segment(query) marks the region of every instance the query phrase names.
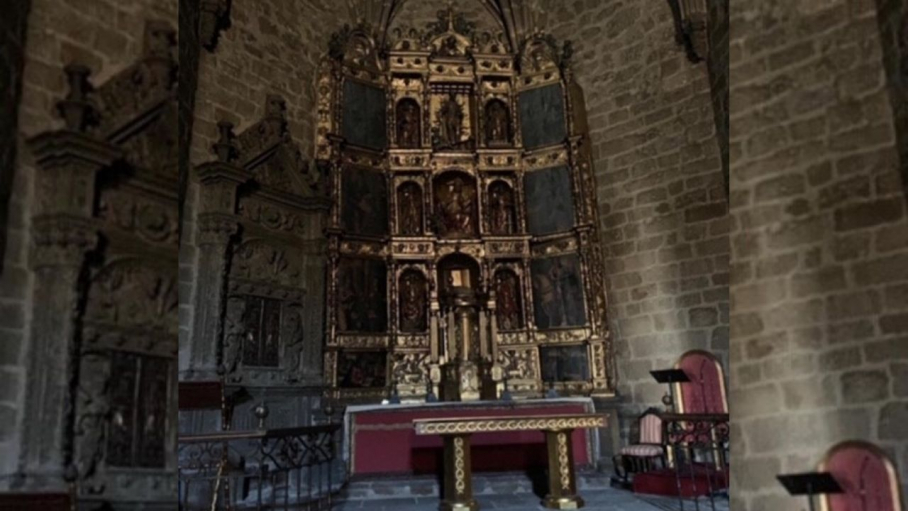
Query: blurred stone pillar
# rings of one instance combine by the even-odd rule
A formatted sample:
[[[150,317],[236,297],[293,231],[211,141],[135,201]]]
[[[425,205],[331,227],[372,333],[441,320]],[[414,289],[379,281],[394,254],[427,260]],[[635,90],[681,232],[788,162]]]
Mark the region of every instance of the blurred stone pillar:
[[[73,64],[66,68],[70,91],[66,99],[58,104],[59,113],[67,123],[64,129],[40,134],[28,141],[37,162],[35,213],[32,220],[32,247],[30,265],[35,274],[27,380],[20,458],[20,470],[25,478],[13,484],[27,488],[64,489],[63,472],[72,463],[73,444],[74,397],[78,370],[76,334],[86,287],[87,256],[97,247],[98,227],[92,218],[95,201],[97,173],[120,157],[119,148],[92,136],[87,130],[93,124],[94,112],[87,98],[89,68]]]

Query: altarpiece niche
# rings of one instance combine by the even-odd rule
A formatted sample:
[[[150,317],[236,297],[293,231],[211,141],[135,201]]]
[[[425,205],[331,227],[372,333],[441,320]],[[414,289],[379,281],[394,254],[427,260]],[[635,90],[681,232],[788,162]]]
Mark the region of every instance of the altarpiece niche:
[[[346,402],[379,400],[395,391],[404,400],[496,398],[506,384],[515,397],[539,396],[552,385],[567,394],[610,395],[613,389],[595,190],[584,112],[575,110],[582,102],[581,92],[571,76],[568,44],[562,50],[550,36],[534,32],[513,48],[502,34],[480,34],[463,16],[448,9],[424,30],[404,29],[380,35],[367,26],[345,27],[332,38],[331,50],[322,62],[318,82],[317,158],[330,172],[330,193],[334,202],[327,230],[329,253],[326,317],[325,377],[331,396]],[[383,111],[365,109],[366,101],[383,100]]]

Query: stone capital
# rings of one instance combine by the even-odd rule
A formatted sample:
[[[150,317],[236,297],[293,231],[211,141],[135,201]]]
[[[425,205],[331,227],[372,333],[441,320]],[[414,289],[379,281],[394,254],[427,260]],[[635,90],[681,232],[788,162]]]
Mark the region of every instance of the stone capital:
[[[199,245],[221,245],[225,246],[229,244],[231,238],[239,231],[239,225],[237,217],[229,214],[211,213],[199,214],[197,221],[199,240]]]
[[[91,218],[94,200],[96,179],[97,172],[110,165],[123,155],[119,148],[85,133],[68,130],[58,130],[37,135],[28,141],[38,166],[38,173],[36,187],[37,215],[65,214]]]
[[[197,173],[201,189],[200,214],[235,214],[237,189],[251,179],[251,175],[243,169],[233,164],[219,161],[214,161],[197,166]]]
[[[98,240],[98,229],[94,221],[86,218],[62,214],[37,216],[33,220],[32,233],[33,243],[30,265],[34,269],[49,267],[76,267],[81,266],[87,253],[96,248]]]

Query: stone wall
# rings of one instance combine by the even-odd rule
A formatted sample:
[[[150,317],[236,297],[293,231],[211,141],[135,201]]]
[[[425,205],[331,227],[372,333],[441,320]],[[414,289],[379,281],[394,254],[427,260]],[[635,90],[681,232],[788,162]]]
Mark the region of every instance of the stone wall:
[[[722,164],[727,186],[729,181],[729,149],[728,145],[729,125],[728,111],[729,101],[728,67],[729,63],[728,41],[729,35],[729,0],[709,0],[708,29],[709,53],[707,57],[717,136],[722,158]]]
[[[908,218],[901,184],[892,103],[887,87],[876,7],[873,2],[831,1],[821,2],[772,1],[740,3],[731,11],[731,184],[732,244],[731,401],[733,405],[732,455],[735,466],[731,507],[737,510],[801,510],[804,503],[786,496],[774,477],[777,473],[811,471],[827,449],[842,439],[866,439],[881,444],[899,463],[903,482],[908,469],[908,336]]]
[[[891,101],[895,112],[896,134],[900,151],[901,173],[906,194],[908,197],[908,3],[904,0],[877,0],[878,10],[878,22],[880,27],[883,62],[886,71]]]
[[[22,196],[13,191],[22,191],[23,178],[14,179],[19,136],[17,121],[23,71],[27,21],[30,2],[18,2],[5,9],[3,18],[0,22],[0,110],[7,113],[0,120],[0,489],[9,482],[2,476],[13,470],[15,459],[13,455],[22,376],[20,363],[24,345],[25,311],[29,277],[21,257],[25,233],[24,227]]]
[[[130,64],[141,54],[145,22],[150,19],[168,20],[176,28],[177,3],[152,0],[124,3],[107,0],[82,0],[76,1],[32,0],[28,17],[21,96],[18,112],[18,131],[16,135],[16,162],[6,225],[8,229],[0,287],[0,489],[9,483],[8,477],[16,467],[26,362],[29,356],[29,329],[33,275],[28,268],[29,233],[35,170],[32,154],[25,144],[26,139],[40,132],[61,127],[62,123],[56,115],[55,105],[66,93],[63,66],[76,62],[87,65],[93,72],[91,80],[95,84],[103,82]],[[4,9],[4,23],[8,12],[16,12]]]
[[[682,353],[694,348],[711,350],[724,357],[728,343],[728,231],[727,202],[708,74],[705,63],[694,65],[687,60],[683,49],[675,44],[673,23],[668,3],[659,0],[631,2],[566,2],[562,8],[550,10],[550,30],[559,40],[572,39],[575,45],[574,74],[585,92],[602,220],[611,331],[616,344],[619,391],[630,404],[629,413],[657,405],[666,389],[653,381],[648,371],[672,366]]]

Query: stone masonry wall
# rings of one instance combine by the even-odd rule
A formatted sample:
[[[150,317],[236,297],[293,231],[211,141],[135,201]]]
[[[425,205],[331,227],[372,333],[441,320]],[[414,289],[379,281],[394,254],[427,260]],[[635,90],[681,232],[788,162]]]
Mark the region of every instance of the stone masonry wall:
[[[908,197],[908,3],[904,0],[877,0],[878,10],[877,18],[880,27],[883,61],[886,71],[891,100],[895,114],[896,134],[900,151],[900,166],[905,192]]]
[[[630,404],[627,413],[635,413],[649,406],[661,406],[660,400],[666,389],[653,381],[649,371],[673,366],[680,354],[691,349],[709,349],[724,357],[728,344],[728,232],[727,201],[706,63],[692,65],[674,41],[674,29],[669,5],[661,0],[642,0],[633,2],[558,2],[563,8],[550,10],[550,30],[559,40],[572,39],[575,46],[574,73],[585,92],[602,220],[611,330],[616,345],[619,391]]]
[[[727,187],[729,180],[729,149],[728,145],[729,123],[728,115],[729,97],[728,41],[729,19],[729,0],[709,0],[708,26],[709,46],[708,65],[715,120],[716,120],[717,138],[721,152],[723,169]]]
[[[221,33],[216,50],[212,53],[205,51],[201,53],[191,141],[190,168],[215,158],[210,148],[217,138],[217,121],[226,120],[233,122],[237,134],[262,118],[267,94],[279,94],[285,99],[290,133],[308,159],[313,155],[315,112],[315,79],[320,56],[327,52],[329,36],[346,22],[347,10],[344,3],[331,0],[271,0],[250,2],[233,2],[231,9],[231,27]],[[197,184],[190,181],[185,202],[180,261],[180,346],[186,346],[191,333],[196,251],[194,216],[199,193]],[[185,353],[181,353],[181,370],[186,368]]]
[[[827,449],[840,440],[863,439],[879,443],[898,461],[903,482],[908,471],[908,317],[908,218],[900,181],[892,105],[886,86],[876,5],[867,1],[794,2],[780,0],[736,3],[731,12],[731,130],[732,298],[731,347],[732,457],[737,468],[733,476],[731,508],[744,511],[803,509],[802,501],[785,496],[775,474],[813,470]]]
[[[8,235],[0,286],[0,489],[8,483],[8,475],[15,469],[21,405],[24,393],[25,361],[29,355],[28,348],[32,275],[28,268],[29,231],[34,169],[32,154],[25,145],[26,140],[37,133],[63,126],[55,114],[55,104],[66,94],[64,65],[75,62],[87,65],[93,70],[91,81],[100,84],[133,62],[141,52],[146,19],[159,19],[171,22],[176,27],[177,5],[175,1],[144,0],[125,3],[112,0],[32,0],[28,20],[16,151],[17,159],[9,208]]]
[[[15,429],[21,380],[20,360],[23,346],[24,304],[27,294],[26,283],[29,276],[18,259],[23,236],[22,203],[18,200],[11,203],[16,165],[18,133],[18,103],[20,99],[24,60],[24,50],[29,2],[18,2],[6,9],[0,24],[0,78],[0,111],[12,113],[0,118],[0,461],[0,485],[1,489],[9,482],[1,477],[13,468],[12,460],[3,454],[10,452],[15,438]],[[7,258],[6,247],[10,247]]]

